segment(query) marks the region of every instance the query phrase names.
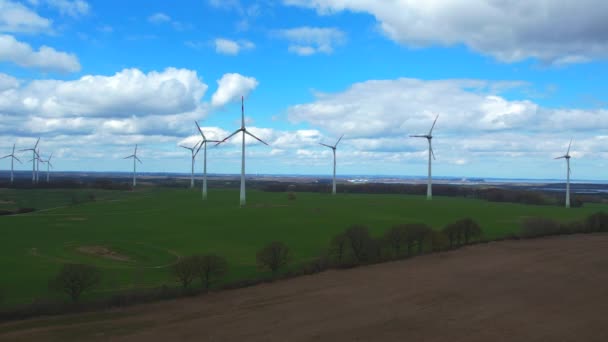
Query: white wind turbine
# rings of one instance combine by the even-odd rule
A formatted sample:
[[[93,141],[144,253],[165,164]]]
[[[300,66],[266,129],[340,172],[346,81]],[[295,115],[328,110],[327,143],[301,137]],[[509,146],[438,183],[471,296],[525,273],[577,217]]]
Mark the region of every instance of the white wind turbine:
[[[185,145],[178,145],[183,148],[191,151],[191,177],[190,188],[194,188],[194,171],[195,159],[198,152],[199,144],[201,142],[197,142],[193,147],[183,146]]]
[[[438,118],[438,114],[428,134],[424,135],[410,135],[410,137],[425,138],[427,139],[429,147],[428,166],[428,170],[427,193],[427,200],[432,200],[432,179],[431,164],[432,166],[431,157],[435,160],[435,156],[432,147],[432,132]]]
[[[202,140],[199,146],[198,145],[197,154],[200,150],[200,148],[204,146],[203,180],[202,189],[202,199],[205,200],[207,199],[207,146],[209,142],[213,142],[220,143],[220,141],[216,140],[208,140],[204,134],[198,123],[195,121],[198,130],[202,137]]]
[[[21,162],[15,155],[15,144],[14,144],[12,149],[12,153],[8,155],[1,157],[0,159],[11,158],[11,166],[10,183],[13,184],[14,180],[14,160],[17,160],[20,164]]]
[[[39,182],[40,170],[40,165],[41,159],[40,150],[39,147],[36,153],[36,184],[40,183]]]
[[[47,165],[46,183],[49,183],[50,181],[50,168],[53,168],[53,166],[51,162],[52,157],[53,153],[52,152],[47,160],[42,160],[40,161],[47,164]]]
[[[333,177],[332,190],[332,194],[335,195],[336,193],[336,149],[339,143],[343,137],[343,134],[334,145],[329,145],[322,143],[318,143],[321,145],[332,149],[333,155]]]
[[[36,181],[36,163],[37,151],[36,149],[40,140],[40,138],[39,137],[36,143],[33,148],[19,150],[22,151],[32,151],[33,155],[32,160],[31,160],[33,164],[32,165],[32,183],[35,183]]]
[[[139,161],[137,162],[142,163],[140,159],[137,156],[137,150],[138,146],[136,143],[135,147],[134,154],[126,157],[122,159],[124,159],[133,158],[133,187],[137,186],[136,185],[136,161]]]
[[[555,159],[565,159],[567,164],[567,173],[566,192],[565,207],[570,209],[570,177],[571,173],[570,164],[570,160],[571,156],[569,154],[572,142],[571,138],[566,154],[562,156],[554,158]]]
[[[268,146],[268,144],[248,131],[245,126],[244,113],[244,99],[242,96],[242,122],[241,127],[233,133],[216,144],[216,146],[224,142],[233,136],[242,131],[242,164],[241,171],[240,194],[240,205],[241,207],[245,206],[246,202],[245,179],[245,136],[246,134],[252,137],[262,143]]]

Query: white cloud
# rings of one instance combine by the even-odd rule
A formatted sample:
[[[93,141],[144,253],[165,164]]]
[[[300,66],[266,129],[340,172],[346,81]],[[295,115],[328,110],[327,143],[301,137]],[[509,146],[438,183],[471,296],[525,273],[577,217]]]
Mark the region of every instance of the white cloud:
[[[81,0],[46,0],[46,2],[49,6],[57,9],[62,15],[66,15],[77,18],[89,14],[90,8],[89,4],[85,1]]]
[[[368,13],[374,16],[378,22],[381,30],[391,39],[407,46],[420,47],[435,45],[451,46],[463,44],[474,50],[493,57],[504,62],[513,62],[535,57],[544,62],[557,64],[576,63],[594,59],[608,57],[608,36],[605,23],[608,16],[608,2],[601,0],[554,0],[550,1],[540,0],[514,1],[479,0],[464,1],[456,0],[438,0],[416,1],[411,0],[391,1],[361,0],[283,0],[286,4],[311,8],[315,8],[320,14],[329,14],[344,11]]]
[[[38,51],[34,51],[28,43],[17,41],[13,36],[0,34],[0,61],[4,61],[11,62],[23,67],[30,68],[35,68],[44,71],[75,72],[80,70],[80,64],[76,56],[73,54],[57,51],[49,46],[41,46]]]
[[[135,121],[137,117],[154,116],[162,117],[158,124],[146,123],[148,130],[165,128],[169,131],[176,118],[172,116],[190,113],[204,113],[205,109],[200,102],[207,89],[207,85],[200,80],[194,70],[168,68],[161,72],[152,71],[146,74],[137,69],[125,69],[111,76],[87,75],[72,81],[44,80],[33,81],[0,93],[0,112],[17,117],[28,116],[45,118],[111,118],[124,127]],[[97,123],[89,120],[81,123]]]
[[[344,43],[346,34],[337,28],[328,28],[308,27],[306,26],[289,29],[279,30],[275,33],[280,37],[287,39],[291,43],[288,48],[288,51],[304,56],[320,53],[331,54],[334,50],[334,46]]]
[[[148,17],[148,21],[154,24],[160,24],[168,22],[171,22],[171,17],[163,13],[156,13]]]
[[[248,77],[235,73],[229,73],[224,75],[221,79],[217,81],[218,85],[218,88],[212,97],[211,104],[216,107],[221,107],[230,102],[238,100],[241,96],[245,97],[259,85],[258,81],[252,77]]]
[[[215,45],[215,49],[217,53],[229,55],[237,55],[240,51],[253,49],[255,46],[252,42],[244,40],[240,41],[236,41],[222,38],[218,38],[214,40]]]
[[[52,23],[51,20],[41,17],[36,13],[23,5],[19,3],[7,0],[0,0],[0,32],[23,33],[33,33],[48,32],[51,28]]]
[[[20,83],[17,79],[11,76],[6,74],[0,73],[0,92],[6,90],[18,87]]]

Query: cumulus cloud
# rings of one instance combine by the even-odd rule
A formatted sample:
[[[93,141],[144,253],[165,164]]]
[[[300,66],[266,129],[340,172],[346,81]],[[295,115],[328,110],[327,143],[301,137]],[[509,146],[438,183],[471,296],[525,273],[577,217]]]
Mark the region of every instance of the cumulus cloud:
[[[211,104],[216,107],[221,107],[230,102],[238,100],[242,96],[246,96],[258,86],[258,81],[252,77],[248,77],[235,73],[229,73],[224,75],[221,79],[217,81],[218,85],[216,92],[212,95]]]
[[[29,44],[16,40],[12,35],[0,34],[0,61],[4,61],[11,62],[23,67],[38,69],[42,71],[73,72],[79,71],[81,67],[77,57],[73,54],[58,51],[48,46],[42,46],[35,52]]]
[[[126,69],[111,76],[88,75],[72,81],[46,80],[37,80],[22,84],[10,78],[0,77],[1,83],[6,84],[0,92],[0,116],[3,120],[0,126],[0,134],[10,132],[25,134],[42,133],[72,133],[91,134],[95,132],[104,132],[110,134],[172,134],[183,131],[185,121],[191,121],[205,116],[207,112],[206,105],[200,101],[208,88],[193,70],[168,68],[161,72],[152,71],[146,74],[137,69]]]
[[[296,28],[280,30],[276,31],[276,35],[288,40],[290,44],[287,50],[293,53],[304,56],[312,55],[318,53],[331,54],[334,50],[335,45],[342,44],[345,40],[346,34],[337,28],[327,28],[309,27],[305,26]]]
[[[0,0],[0,32],[23,33],[31,33],[48,32],[51,28],[52,24],[51,20],[42,17],[22,4],[8,0]]]
[[[449,46],[464,44],[473,50],[493,57],[504,62],[517,62],[531,57],[547,63],[560,64],[575,63],[608,57],[608,32],[605,18],[608,17],[608,3],[601,0],[582,0],[578,1],[562,0],[501,1],[485,0],[462,1],[458,0],[399,1],[351,0],[284,0],[284,4],[313,8],[321,14],[329,14],[344,11],[368,13],[375,17],[382,32],[391,39],[407,46],[422,47],[437,45]]]
[[[240,51],[245,50],[249,50],[255,48],[255,44],[249,41],[244,40],[238,41],[231,40],[222,38],[218,38],[214,40],[215,47],[215,51],[218,53],[228,55],[238,55]]]

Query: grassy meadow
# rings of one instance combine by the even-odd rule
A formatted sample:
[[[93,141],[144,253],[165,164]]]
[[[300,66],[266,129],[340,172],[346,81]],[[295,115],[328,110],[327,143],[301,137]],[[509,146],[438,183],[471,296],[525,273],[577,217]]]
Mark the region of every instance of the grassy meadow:
[[[331,237],[353,224],[368,225],[377,237],[394,224],[422,222],[439,229],[448,223],[467,216],[474,218],[483,227],[485,237],[493,238],[518,232],[521,219],[532,216],[541,216],[563,221],[579,219],[603,209],[607,209],[605,205],[587,204],[582,208],[572,209],[550,206],[534,206],[504,203],[495,203],[472,199],[439,197],[427,202],[423,196],[342,194],[297,193],[297,200],[288,200],[286,193],[248,192],[248,207],[238,208],[238,189],[211,189],[208,201],[202,201],[199,190],[148,188],[135,191],[94,191],[96,200],[72,205],[72,191],[86,198],[91,191],[75,190],[20,190],[0,189],[0,209],[18,205],[47,209],[28,214],[0,217],[0,291],[5,305],[27,303],[40,298],[52,298],[60,295],[48,291],[48,279],[58,271],[63,262],[92,263],[102,269],[103,282],[90,296],[100,296],[124,289],[155,287],[164,284],[177,287],[169,272],[169,266],[180,256],[202,253],[215,253],[227,258],[230,268],[227,280],[236,280],[257,274],[255,253],[270,241],[279,240],[291,247],[293,265],[318,256],[325,250]],[[116,253],[108,257],[90,252],[105,248]]]

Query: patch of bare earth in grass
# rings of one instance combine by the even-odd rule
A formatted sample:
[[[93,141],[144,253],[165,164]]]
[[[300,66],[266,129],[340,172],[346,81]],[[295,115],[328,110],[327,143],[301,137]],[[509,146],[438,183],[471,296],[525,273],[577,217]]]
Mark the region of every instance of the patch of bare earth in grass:
[[[346,270],[333,270],[314,275],[197,297],[143,305],[124,309],[106,311],[119,315],[114,321],[101,320],[96,313],[73,316],[74,322],[62,323],[5,329],[0,324],[0,340],[29,340],[38,341],[61,340],[69,336],[71,340],[154,341],[449,341],[455,342],[476,341],[608,341],[608,266],[608,234],[566,236],[531,240],[493,242],[406,260]]]
[[[132,260],[128,256],[124,255],[112,250],[105,246],[81,246],[77,248],[77,251],[86,254],[100,257],[117,261],[122,261],[126,262]]]

